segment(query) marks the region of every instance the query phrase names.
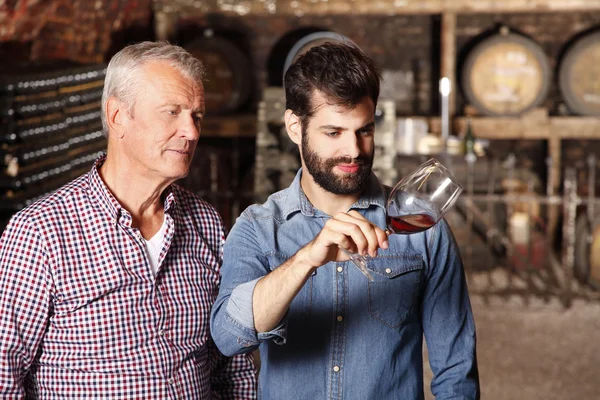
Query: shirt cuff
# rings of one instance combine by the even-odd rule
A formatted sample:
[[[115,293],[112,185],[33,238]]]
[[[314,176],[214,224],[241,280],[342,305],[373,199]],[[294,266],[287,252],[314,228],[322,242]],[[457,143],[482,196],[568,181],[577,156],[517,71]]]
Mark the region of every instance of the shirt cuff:
[[[277,345],[285,344],[287,336],[287,314],[283,317],[278,326],[268,332],[256,332],[254,324],[252,300],[254,290],[257,283],[262,277],[237,286],[231,293],[226,309],[230,322],[233,322],[239,336],[243,336],[237,341],[243,340],[247,346],[258,344],[260,341],[272,339]],[[248,340],[251,336],[254,340]]]

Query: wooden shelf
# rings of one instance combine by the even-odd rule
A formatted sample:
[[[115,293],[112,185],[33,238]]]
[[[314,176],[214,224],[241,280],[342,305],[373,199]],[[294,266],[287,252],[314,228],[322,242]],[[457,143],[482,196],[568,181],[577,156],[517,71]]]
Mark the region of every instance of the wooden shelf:
[[[553,136],[557,136],[563,139],[600,139],[600,117],[596,118],[592,117],[554,117],[550,119],[550,128]]]
[[[600,139],[600,118],[592,117],[552,117],[538,118],[516,117],[471,117],[472,126],[477,138],[499,140],[534,140],[557,139],[561,140],[568,139]],[[466,126],[466,117],[455,117],[452,121],[452,133],[457,136],[462,136]],[[431,132],[440,134],[441,129],[440,117],[427,118]]]
[[[548,154],[553,160],[552,168],[549,172],[549,178],[551,182],[551,191],[547,194],[552,195],[559,193],[562,180],[562,140],[593,139],[600,139],[600,117],[549,117],[545,111],[539,109],[520,117],[471,117],[472,127],[477,138],[495,140],[547,140]],[[549,208],[547,226],[549,232],[555,232],[558,226],[561,209],[557,205]],[[452,128],[451,132],[457,136],[462,136],[466,129],[466,117],[454,117],[451,121]],[[441,130],[441,122],[439,117],[427,118],[430,132],[440,134]]]
[[[472,127],[478,138],[487,139],[547,139],[551,136],[551,132],[548,120],[531,120],[519,118],[502,117],[498,118],[480,117],[475,118],[471,118],[472,123]],[[460,117],[453,120],[453,132],[462,134],[466,128],[466,118]]]
[[[477,137],[482,139],[503,140],[533,140],[556,139],[600,139],[600,117],[549,117],[536,112],[520,117],[471,117],[472,125]],[[215,137],[233,138],[238,137],[255,138],[257,128],[257,117],[253,114],[244,114],[215,117],[208,117],[202,123],[202,129],[201,138]],[[415,116],[411,118],[427,120],[430,132],[439,134],[441,130],[440,117],[431,117]],[[451,122],[453,134],[460,137],[465,130],[466,117],[454,117]]]
[[[257,118],[255,114],[245,114],[241,115],[234,115],[214,117],[208,117],[203,120],[201,124],[202,129],[200,138],[232,138],[241,137],[252,138],[256,136],[256,132]]]
[[[600,139],[600,117],[548,117],[543,110],[536,110],[521,117],[471,117],[472,127],[477,138],[495,140],[548,140],[548,153],[554,161],[551,174],[553,193],[557,193],[561,184],[562,140],[593,139]],[[454,117],[451,122],[453,134],[460,137],[465,133],[467,117]],[[441,130],[440,117],[427,118],[431,132],[439,134]],[[554,210],[550,220],[550,226],[556,226],[558,210]]]

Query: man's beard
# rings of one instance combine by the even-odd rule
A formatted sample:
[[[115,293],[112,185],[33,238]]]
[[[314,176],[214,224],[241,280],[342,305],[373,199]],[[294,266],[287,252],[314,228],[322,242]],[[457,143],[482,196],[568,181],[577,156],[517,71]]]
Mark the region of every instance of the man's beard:
[[[301,146],[302,146],[302,157],[305,165],[308,171],[319,186],[325,190],[336,195],[347,195],[356,194],[363,191],[369,180],[373,162],[374,148],[370,156],[360,156],[356,158],[344,157],[325,159],[321,158],[310,146],[308,142],[308,135],[303,131]],[[339,164],[351,164],[358,164],[358,172],[342,176],[338,176],[334,171],[335,166]]]

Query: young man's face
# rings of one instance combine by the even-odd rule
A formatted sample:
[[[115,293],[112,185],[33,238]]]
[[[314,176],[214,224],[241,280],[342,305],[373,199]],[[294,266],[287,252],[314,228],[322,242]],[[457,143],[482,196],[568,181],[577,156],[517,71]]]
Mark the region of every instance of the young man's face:
[[[315,183],[327,191],[337,195],[350,195],[360,193],[368,182],[372,167],[374,151],[374,114],[375,108],[372,100],[367,96],[351,110],[341,106],[329,105],[321,94],[315,91],[312,100],[316,110],[313,116],[302,129],[301,154],[305,169],[313,178]]]

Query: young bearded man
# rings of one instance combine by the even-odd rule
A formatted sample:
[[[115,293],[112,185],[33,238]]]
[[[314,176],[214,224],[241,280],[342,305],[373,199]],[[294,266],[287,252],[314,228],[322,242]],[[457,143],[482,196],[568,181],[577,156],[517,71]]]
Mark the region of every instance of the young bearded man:
[[[263,399],[424,399],[422,345],[425,336],[434,377],[430,388],[437,399],[475,399],[479,397],[475,329],[461,259],[452,235],[444,220],[421,234],[387,236],[382,229],[386,223],[384,190],[371,170],[374,152],[374,115],[379,92],[380,77],[371,60],[357,48],[343,44],[326,44],[310,49],[289,68],[285,77],[286,104],[285,121],[288,135],[300,148],[302,167],[290,187],[270,196],[266,203],[249,207],[238,219],[225,244],[221,287],[211,315],[212,335],[218,347],[226,354],[243,354],[259,347],[262,365],[259,380],[259,392]],[[372,256],[367,265],[375,279],[370,283],[342,252],[341,248]]]

